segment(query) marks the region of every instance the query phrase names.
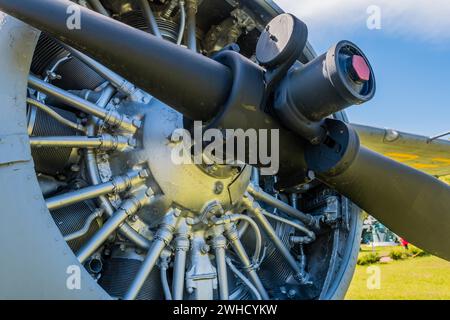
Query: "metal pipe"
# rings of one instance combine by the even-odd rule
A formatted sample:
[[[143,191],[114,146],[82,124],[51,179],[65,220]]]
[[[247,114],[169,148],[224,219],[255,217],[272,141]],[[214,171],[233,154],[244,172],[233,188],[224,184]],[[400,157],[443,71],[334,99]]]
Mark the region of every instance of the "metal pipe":
[[[175,256],[174,261],[172,282],[173,300],[183,300],[186,268],[186,263],[187,253],[190,247],[189,234],[188,235],[189,227],[186,222],[186,219],[182,218],[182,220],[179,225],[177,229],[174,248],[175,248]]]
[[[160,272],[160,276],[164,294],[166,300],[173,300],[172,297],[169,284],[168,285],[167,268],[165,267],[161,267]]]
[[[104,224],[82,247],[77,253],[77,257],[80,262],[83,263],[104,243],[113,232],[117,230],[120,225],[129,217],[136,213],[141,207],[149,203],[149,202],[153,197],[153,192],[149,188],[146,192],[141,192],[135,196],[124,201],[120,206],[120,207]]]
[[[196,17],[198,9],[198,5],[197,0],[186,0],[187,12],[187,47],[194,52],[198,52],[197,45],[197,39],[196,34],[197,28],[196,21]]]
[[[224,230],[222,225],[213,227],[213,232],[214,236],[211,242],[211,246],[215,252],[215,256],[217,272],[218,276],[219,292],[219,296],[221,300],[229,300],[229,295],[228,280],[226,262],[225,260],[226,256],[225,252],[227,243],[226,239],[223,234]]]
[[[125,221],[119,228],[120,233],[139,247],[144,250],[148,250],[150,246],[150,241],[139,233],[128,224]],[[85,152],[86,166],[88,177],[92,185],[97,185],[101,183],[98,169],[95,157],[95,151],[92,149],[87,149]],[[116,91],[112,85],[108,85],[103,91],[97,103],[98,106],[103,108],[107,105]],[[115,210],[106,196],[98,196],[98,204],[104,209],[107,216],[110,217],[113,215]],[[90,117],[86,127],[88,135],[95,135],[95,129],[94,124],[98,119],[94,117]]]
[[[302,279],[302,273],[299,267],[297,262],[288,249],[283,243],[277,235],[275,231],[270,223],[263,214],[261,209],[258,203],[251,200],[244,196],[243,203],[255,217],[277,249],[278,249],[290,266],[295,273],[296,279]]]
[[[158,231],[144,261],[143,262],[134,279],[130,287],[124,297],[125,300],[134,300],[138,295],[148,276],[151,272],[156,264],[164,248],[171,242],[177,221],[180,213],[176,210],[171,210],[165,217],[162,225]]]
[[[289,215],[298,219],[302,222],[309,226],[316,226],[316,222],[314,218],[310,215],[302,212],[298,210],[267,193],[263,191],[260,187],[253,185],[249,185],[247,191],[255,198],[266,203],[271,206],[276,208]]]
[[[225,235],[229,240],[235,252],[243,264],[243,268],[257,289],[261,296],[264,300],[269,300],[269,296],[262,283],[258,275],[243,246],[239,238],[239,235],[234,224],[225,224]]]
[[[82,125],[78,123],[73,122],[65,118],[59,114],[50,107],[38,101],[31,98],[27,98],[27,100],[26,100],[28,104],[38,108],[43,111],[50,115],[53,118],[60,123],[78,131],[85,133],[86,133],[86,128]]]
[[[246,221],[242,221],[237,228],[238,228],[238,230],[239,238],[243,238],[242,237],[245,233],[247,230],[249,226],[249,223]]]
[[[260,173],[258,168],[257,167],[253,167],[252,169],[251,182],[253,185],[259,187],[260,185]]]
[[[226,257],[226,262],[230,268],[243,282],[251,291],[254,296],[256,300],[262,300],[262,296],[261,295],[253,284],[235,267],[230,258]]]
[[[185,30],[186,26],[186,15],[185,2],[184,0],[180,0],[179,2],[180,18],[179,27],[179,31],[177,41],[177,45],[181,45],[183,40]]]
[[[114,127],[118,127],[124,130],[134,133],[138,127],[137,123],[118,113],[112,110],[107,110],[99,107],[95,104],[81,98],[69,92],[44,81],[32,75],[30,75],[28,79],[28,83],[30,87],[54,98],[74,108],[97,117],[103,120],[108,124]]]
[[[261,210],[262,214],[263,214],[269,218],[288,225],[293,227],[298,230],[306,234],[309,239],[310,243],[316,239],[316,234],[305,227],[299,224],[279,216],[273,214],[268,212],[268,211],[261,208]]]
[[[166,300],[172,300],[172,294],[169,286],[167,272],[168,267],[169,269],[170,258],[172,254],[171,250],[164,249],[160,256],[160,278],[163,290],[164,295]]]
[[[49,210],[55,210],[79,202],[95,198],[99,196],[111,193],[119,193],[127,190],[144,183],[147,173],[146,171],[135,171],[126,175],[115,177],[110,181],[100,184],[83,188],[75,191],[69,192],[46,199],[46,203]]]
[[[119,92],[129,97],[133,101],[142,102],[146,103],[146,100],[149,96],[136,87],[136,86],[94,59],[73,48],[62,42],[59,42],[71,55],[77,58],[97,73],[104,79],[111,83]]]
[[[104,7],[101,3],[100,0],[88,0],[88,2],[92,8],[96,11],[101,14],[109,17],[110,15],[109,13]]]
[[[220,218],[214,220],[214,221],[216,225],[220,225],[232,223],[236,222],[240,220],[246,221],[253,229],[255,233],[255,249],[253,257],[253,263],[256,264],[259,262],[260,255],[262,246],[262,238],[261,233],[258,226],[253,219],[245,215],[239,214],[233,214],[229,215],[226,215]],[[238,230],[239,236],[240,234]]]
[[[83,227],[79,230],[65,236],[64,235],[64,240],[67,242],[81,237],[88,233],[88,232],[93,221],[95,221],[95,220],[103,215],[104,211],[103,209],[96,209],[92,214],[88,216]]]
[[[126,300],[133,300],[137,297],[149,274],[150,274],[157,262],[161,253],[166,246],[166,244],[162,239],[155,238],[155,239],[149,250],[147,255],[131,285],[123,299]]]
[[[131,148],[130,143],[132,141],[122,136],[115,136],[104,134],[98,137],[78,136],[52,136],[34,137],[30,137],[30,144],[32,148],[52,147],[69,148],[78,148],[99,149],[107,151],[115,150],[122,151]]]
[[[43,81],[48,82],[52,79],[50,78],[54,76],[57,78],[56,71],[59,67],[62,64],[67,61],[71,60],[72,58],[68,52],[67,55],[64,56],[55,62],[51,68],[47,71],[45,76],[43,79]],[[36,95],[37,99],[40,101],[44,101],[44,97],[43,97],[42,93],[38,92]]]
[[[148,1],[149,0],[139,0],[139,4],[143,13],[146,18],[149,25],[150,31],[151,29],[152,34],[158,38],[163,39],[156,20]]]

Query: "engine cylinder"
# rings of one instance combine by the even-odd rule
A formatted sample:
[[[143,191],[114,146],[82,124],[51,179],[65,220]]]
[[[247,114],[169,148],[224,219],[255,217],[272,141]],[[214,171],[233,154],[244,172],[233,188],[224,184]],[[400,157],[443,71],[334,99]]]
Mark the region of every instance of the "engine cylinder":
[[[105,260],[104,271],[98,283],[109,293],[114,297],[121,298],[125,295],[136,275],[142,263],[144,256],[138,254],[131,248],[123,249],[117,248],[111,253],[111,258]],[[160,300],[164,299],[162,287],[159,275],[159,268],[155,267],[146,280],[137,297],[138,300],[142,300],[151,299]]]
[[[82,229],[86,221],[91,214],[95,211],[95,207],[93,203],[87,201],[74,204],[70,206],[55,210],[51,212],[56,224],[60,230],[64,237],[70,234],[78,231]],[[99,229],[99,225],[94,220],[89,227],[88,231],[82,236],[78,238],[68,241],[68,244],[75,253],[78,249],[82,246],[84,242],[88,239]]]
[[[60,174],[77,155],[76,150],[71,148],[32,148],[32,154],[35,166],[37,172],[52,175]],[[47,113],[33,106],[29,106],[28,111],[28,129],[30,136],[69,136],[76,135],[76,131],[73,129],[63,125],[57,121]],[[57,108],[53,108],[57,113],[69,120],[76,122],[77,118],[74,114],[68,111]]]

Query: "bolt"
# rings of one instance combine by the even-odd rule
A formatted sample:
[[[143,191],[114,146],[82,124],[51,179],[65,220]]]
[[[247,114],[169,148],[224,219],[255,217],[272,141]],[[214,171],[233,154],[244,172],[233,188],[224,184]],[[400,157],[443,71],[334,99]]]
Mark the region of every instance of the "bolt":
[[[142,124],[142,121],[137,119],[133,119],[132,122],[133,126],[135,126],[137,128],[141,128]]]
[[[76,164],[73,164],[70,168],[71,171],[74,172],[79,172],[80,170],[80,166]]]
[[[147,169],[142,169],[144,170],[139,171],[139,176],[144,179],[149,177],[149,173]]]
[[[154,190],[153,192],[152,188],[148,188],[146,191],[146,195],[149,197],[152,197],[154,194]]]
[[[219,195],[220,194],[223,192],[224,188],[224,186],[222,182],[221,181],[217,181],[215,184],[214,189],[214,193]]]
[[[141,100],[142,102],[146,104],[150,102],[150,100],[149,96],[145,95],[144,95]]]
[[[54,72],[52,71],[47,71],[46,73],[50,81],[51,80],[58,80],[62,79],[62,77]]]
[[[134,138],[129,138],[128,141],[128,145],[132,147],[136,147],[137,145],[137,140]]]
[[[201,249],[201,251],[203,254],[207,254],[210,250],[210,246],[208,244],[204,244]]]
[[[136,215],[134,215],[130,217],[130,219],[132,222],[136,222],[138,220],[138,216]]]
[[[173,213],[175,217],[179,217],[181,214],[181,210],[177,209],[174,209],[174,213]]]
[[[287,295],[289,298],[293,298],[295,297],[297,293],[295,289],[290,289],[287,294]]]

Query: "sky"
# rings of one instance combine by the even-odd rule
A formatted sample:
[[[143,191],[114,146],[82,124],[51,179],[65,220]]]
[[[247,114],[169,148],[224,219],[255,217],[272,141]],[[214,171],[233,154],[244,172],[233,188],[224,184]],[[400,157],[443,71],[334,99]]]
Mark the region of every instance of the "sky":
[[[350,40],[359,46],[370,60],[375,73],[377,84],[377,92],[373,100],[360,106],[355,106],[348,109],[348,114],[351,122],[430,136],[450,131],[450,0],[276,0],[275,2],[286,11],[294,14],[309,26],[309,40],[318,54],[324,53],[334,44],[341,40]]]

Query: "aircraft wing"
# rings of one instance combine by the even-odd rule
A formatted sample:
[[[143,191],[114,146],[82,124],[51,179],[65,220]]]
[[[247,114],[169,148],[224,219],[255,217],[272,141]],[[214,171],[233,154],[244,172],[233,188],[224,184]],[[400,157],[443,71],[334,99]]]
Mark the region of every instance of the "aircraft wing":
[[[446,181],[450,181],[450,140],[436,139],[432,140],[428,137],[406,133],[390,129],[384,129],[356,124],[352,124],[360,136],[361,144],[374,151],[434,176],[439,177],[443,177],[448,176]]]

